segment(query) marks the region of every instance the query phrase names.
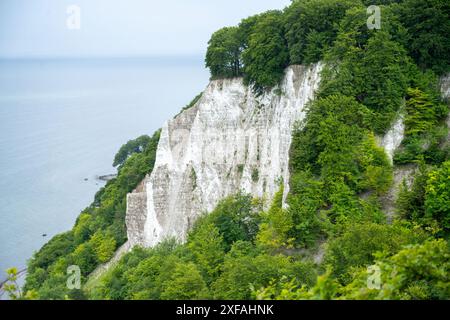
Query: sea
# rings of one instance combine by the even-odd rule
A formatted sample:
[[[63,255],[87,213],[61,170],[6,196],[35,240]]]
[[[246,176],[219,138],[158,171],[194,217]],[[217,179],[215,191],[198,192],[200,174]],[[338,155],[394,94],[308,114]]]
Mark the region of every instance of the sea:
[[[20,59],[0,59],[0,281],[5,278],[5,269],[12,267],[22,270],[35,252],[55,235],[71,229],[79,213],[91,203],[95,194],[104,184],[97,177],[117,172],[112,166],[114,156],[122,144],[143,134],[150,135],[178,112],[206,87],[209,77],[201,56],[168,57],[94,58]]]

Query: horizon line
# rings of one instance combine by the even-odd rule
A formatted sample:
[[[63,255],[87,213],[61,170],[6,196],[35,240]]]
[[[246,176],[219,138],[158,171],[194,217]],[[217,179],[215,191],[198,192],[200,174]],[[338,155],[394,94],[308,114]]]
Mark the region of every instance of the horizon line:
[[[9,56],[0,56],[0,60],[67,60],[96,59],[159,59],[163,58],[170,59],[180,58],[187,59],[196,59],[200,57],[204,60],[204,53],[193,53],[191,54],[146,54],[114,55],[31,55]]]

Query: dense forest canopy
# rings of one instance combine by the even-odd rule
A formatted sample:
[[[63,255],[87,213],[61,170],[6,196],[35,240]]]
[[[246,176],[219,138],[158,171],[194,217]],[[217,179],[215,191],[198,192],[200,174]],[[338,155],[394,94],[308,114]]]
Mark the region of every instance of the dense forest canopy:
[[[450,42],[448,36],[450,29],[448,21],[450,11],[448,2],[444,0],[397,0],[374,1],[334,0],[294,0],[284,11],[270,11],[244,19],[238,26],[223,28],[214,33],[208,43],[206,58],[206,66],[210,69],[212,78],[218,78],[242,76],[259,91],[273,87],[280,82],[285,67],[291,64],[307,64],[321,61],[333,46],[338,49],[334,42],[338,36],[343,40],[352,41],[355,47],[361,49],[366,46],[369,38],[379,30],[368,30],[366,23],[368,17],[367,6],[372,4],[381,6],[381,30],[394,40],[393,48],[385,54],[393,55],[391,59],[399,58],[393,50],[405,50],[409,56],[421,70],[430,69],[438,75],[442,75],[450,70],[450,60],[448,56],[450,49]],[[383,83],[373,76],[379,84]],[[378,68],[381,73],[384,68]],[[377,58],[384,59],[383,55]],[[375,63],[374,68],[378,67]]]
[[[364,1],[336,0],[297,0],[282,11],[270,11],[244,19],[237,26],[224,28],[214,33],[208,44],[206,63],[213,79],[240,77],[259,94],[277,87],[288,65],[323,62],[325,66],[316,99],[308,105],[306,117],[295,129],[290,154],[290,190],[286,208],[281,205],[283,185],[269,206],[247,194],[239,193],[222,200],[216,209],[197,220],[184,245],[169,239],[153,248],[134,248],[100,278],[79,290],[68,290],[65,285],[67,265],[82,265],[83,282],[98,264],[108,261],[116,250],[126,239],[124,220],[126,195],[152,170],[159,133],[127,143],[119,152],[114,162],[118,167],[118,177],[110,182],[96,195],[94,203],[81,214],[72,230],[53,238],[30,260],[25,290],[42,299],[84,298],[113,299],[450,299],[449,249],[450,219],[450,170],[448,130],[445,120],[448,114],[448,103],[440,98],[438,77],[450,71],[450,2],[445,0]],[[406,128],[404,141],[391,162],[383,149],[377,145],[376,136],[385,133],[399,116],[403,117]],[[383,203],[387,191],[392,187],[394,171],[404,166],[416,168],[412,182],[401,185],[392,221],[388,220]],[[381,9],[381,29],[367,29],[367,5],[379,5]],[[379,287],[367,286],[367,280],[373,270],[380,272]]]

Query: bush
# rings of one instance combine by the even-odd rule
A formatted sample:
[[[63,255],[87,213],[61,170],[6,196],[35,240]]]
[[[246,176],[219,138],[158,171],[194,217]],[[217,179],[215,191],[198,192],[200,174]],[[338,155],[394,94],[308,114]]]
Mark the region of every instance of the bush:
[[[309,172],[299,172],[292,176],[290,182],[291,188],[291,192],[288,198],[289,211],[293,221],[294,227],[290,236],[295,239],[295,245],[302,247],[311,247],[315,242],[321,238],[325,238],[329,231],[329,221],[327,216],[321,209],[325,209],[325,202],[324,187],[322,182],[313,178]]]
[[[280,190],[275,195],[270,208],[267,212],[263,212],[258,234],[256,238],[257,244],[266,249],[273,250],[280,248],[288,248],[292,247],[294,239],[289,237],[290,234],[293,227],[292,217],[289,211],[282,209],[283,187],[280,187]]]
[[[272,255],[249,253],[241,253],[237,252],[232,249],[225,258],[221,275],[213,285],[214,294],[214,298],[221,299],[250,299],[252,296],[252,291],[268,285],[273,279],[278,280],[284,277],[297,277],[298,282],[309,286],[314,281],[315,273],[311,264],[307,264],[300,262],[294,263],[288,258],[281,255]]]
[[[161,299],[177,300],[196,299],[204,299],[209,296],[206,285],[200,273],[195,264],[191,263],[184,264],[179,263],[176,264],[170,279],[164,283],[163,290],[161,294]]]
[[[434,170],[429,173],[425,191],[425,219],[435,220],[440,228],[442,228],[443,232],[447,234],[450,230],[450,161],[445,161],[442,166]]]
[[[196,226],[189,236],[187,247],[195,262],[198,266],[203,275],[203,278],[209,283],[218,275],[221,262],[222,264],[224,253],[224,244],[222,235],[220,233],[218,228],[211,223],[205,223]]]
[[[353,281],[342,290],[342,298],[349,299],[390,299],[395,300],[399,299],[408,300],[428,299],[432,300],[437,299],[448,299],[450,289],[449,282],[450,257],[448,249],[448,243],[442,240],[432,240],[421,244],[409,245],[392,256],[385,254],[381,254],[377,255],[376,264],[380,271],[381,280],[380,282],[381,286],[380,290],[367,288],[367,279],[368,275],[366,270],[362,269],[354,276]]]
[[[207,215],[198,219],[194,227],[194,230],[203,224],[207,224],[212,223],[218,230],[224,242],[224,248],[227,252],[233,243],[240,240],[245,241],[253,241],[256,235],[260,218],[258,212],[261,208],[259,204],[253,201],[251,195],[242,193],[238,193],[221,200],[213,211]]]
[[[411,230],[400,225],[383,225],[372,223],[365,223],[363,224],[349,225],[347,230],[340,236],[330,242],[326,252],[324,263],[332,266],[333,270],[332,274],[338,278],[341,283],[346,284],[351,280],[351,269],[367,266],[373,263],[375,258],[374,255],[377,252],[395,253],[405,245],[412,243],[417,243],[426,239],[424,234],[415,230]]]

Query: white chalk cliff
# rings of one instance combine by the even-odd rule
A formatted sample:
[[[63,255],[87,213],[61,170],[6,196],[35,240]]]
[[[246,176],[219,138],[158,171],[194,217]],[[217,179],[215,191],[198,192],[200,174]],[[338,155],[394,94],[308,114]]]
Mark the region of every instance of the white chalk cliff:
[[[279,188],[280,181],[284,183],[286,194],[289,177],[288,165],[292,131],[295,122],[304,118],[306,102],[312,99],[320,81],[321,64],[306,66],[291,66],[286,69],[285,76],[280,87],[258,97],[243,82],[241,78],[217,80],[211,81],[196,104],[166,123],[162,129],[156,155],[156,161],[152,173],[145,178],[137,189],[128,195],[126,221],[129,245],[153,246],[168,237],[174,237],[182,241],[186,239],[187,232],[199,215],[206,211],[212,211],[220,199],[241,190],[258,197],[264,196],[270,199]]]
[[[281,181],[284,185],[284,198],[288,192],[289,172],[289,153],[292,131],[295,123],[304,118],[306,103],[313,98],[320,81],[321,63],[307,67],[298,65],[287,67],[281,86],[257,98],[250,88],[244,85],[241,78],[215,80],[210,82],[199,101],[192,107],[184,111],[163,126],[157,150],[154,169],[127,198],[127,209],[126,220],[128,240],[127,248],[137,245],[151,247],[168,237],[174,237],[182,241],[186,239],[187,233],[194,222],[203,212],[212,210],[222,198],[240,191],[247,192],[257,197],[265,196],[269,202],[279,187]],[[401,114],[384,136],[379,138],[379,144],[384,147],[391,162],[395,151],[400,145],[404,136],[403,116]],[[444,97],[449,98],[450,76],[441,78],[441,89]]]

